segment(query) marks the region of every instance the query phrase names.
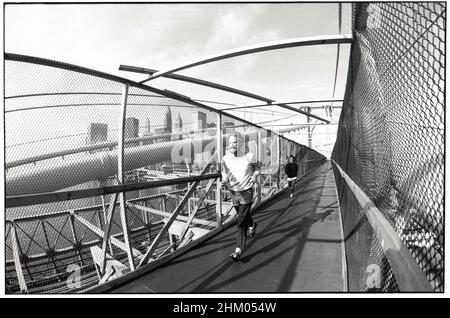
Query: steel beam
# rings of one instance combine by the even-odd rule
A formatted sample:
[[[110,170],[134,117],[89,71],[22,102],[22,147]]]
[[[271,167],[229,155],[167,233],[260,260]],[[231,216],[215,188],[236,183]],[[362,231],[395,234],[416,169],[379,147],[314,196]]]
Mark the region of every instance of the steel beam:
[[[108,210],[106,207],[105,199],[105,195],[103,195],[101,196],[102,204],[102,212],[99,211],[98,213],[99,225],[100,229],[102,227],[101,214],[99,213],[102,213],[104,222],[103,222],[105,230],[106,229],[108,221],[107,222],[108,216]],[[109,240],[108,246],[109,244],[109,251],[112,257],[114,257],[114,253],[111,242]],[[116,196],[116,194],[113,194],[113,196]],[[115,206],[115,203],[116,201],[115,200],[114,204]]]
[[[216,173],[217,174],[210,174],[202,176],[175,178],[164,180],[118,185],[78,190],[55,192],[19,196],[7,197],[5,206],[8,208],[38,204],[66,201],[70,200],[93,197],[116,193],[124,191],[133,191],[143,189],[155,188],[173,185],[200,180],[205,180],[216,177],[220,174]],[[28,219],[40,219],[40,217],[29,217]],[[69,212],[57,213],[61,215]],[[138,201],[142,199],[135,199],[132,201]],[[179,192],[178,190],[171,193]]]
[[[40,224],[41,224],[47,246],[48,249],[46,250],[50,253],[49,257],[53,265],[55,271],[56,273],[58,269],[55,261],[53,251],[50,245],[50,242],[48,237],[47,230],[45,224],[46,220],[41,220]]]
[[[140,267],[148,262],[154,252],[172,224],[180,213],[185,204],[188,200],[191,195],[195,190],[200,181],[195,181],[192,185],[187,192],[183,197],[181,201],[175,209],[171,216],[155,238],[147,251],[144,256],[139,263],[138,267]],[[201,173],[201,175],[205,174],[211,165],[210,161],[204,168]]]
[[[217,136],[216,143],[217,141],[216,148],[216,158],[217,170],[220,175],[222,170],[223,144],[223,139],[222,134],[223,136],[222,125],[222,115],[218,112],[216,123],[217,128],[216,135]],[[221,180],[221,175],[219,180],[218,178],[216,185],[216,218],[218,227],[222,227],[222,202],[221,187],[222,189]]]
[[[100,229],[84,218],[76,214],[74,215],[77,220],[84,225],[91,231],[98,236],[103,237],[104,237],[105,232]],[[123,242],[119,240],[112,236],[110,236],[110,239],[111,243],[122,250],[126,252],[127,248]],[[141,253],[136,249],[133,248],[132,250],[134,257],[138,258],[142,257],[142,253]]]
[[[212,88],[224,91],[243,96],[250,98],[267,102],[271,102],[272,100],[268,98],[245,91],[234,88],[216,83],[200,79],[182,75],[174,74],[165,74],[164,77],[175,80],[187,82],[189,83]],[[158,72],[158,70],[144,68],[132,66],[124,65],[120,65],[119,70],[146,74],[151,75]]]
[[[81,265],[84,265],[84,260],[82,256],[81,249],[77,248],[79,247],[79,241],[76,234],[75,226],[74,222],[74,218],[73,214],[72,214],[68,216],[70,224],[70,227],[73,239],[74,239],[74,244],[76,247],[76,252],[78,255]]]
[[[123,84],[123,87],[121,103],[121,122],[119,134],[118,153],[118,180],[119,184],[125,184],[125,154],[124,150],[125,142],[125,129],[127,109],[127,101],[128,97],[129,85],[127,84]],[[122,226],[122,230],[124,237],[125,244],[127,248],[127,253],[130,269],[133,270],[135,269],[133,254],[131,248],[129,233],[129,224],[126,211],[126,196],[125,191],[119,193],[120,211],[121,220]],[[106,245],[105,248],[106,251]]]
[[[232,107],[219,110],[222,112],[225,110],[234,110],[242,108],[247,108],[268,106],[275,105],[300,113],[307,116],[310,116],[325,122],[330,122],[325,119],[322,119],[321,117],[305,113],[298,109],[296,109],[287,105],[289,103],[281,103],[265,97],[248,92],[240,90],[227,86],[191,77],[172,74],[167,74],[163,76],[168,78],[187,82],[199,85],[213,88],[251,98],[263,101],[268,104],[257,105],[243,106]],[[151,75],[159,71],[148,69],[131,66],[121,65],[119,68],[119,70],[149,74]],[[306,103],[329,102],[342,102],[342,100],[327,100],[325,101],[316,101],[294,102],[290,103]]]
[[[276,184],[276,188],[278,192],[280,190],[280,186],[281,166],[281,140],[279,136],[276,137],[277,145],[277,156],[278,166]]]
[[[321,100],[299,101],[291,101],[283,102],[269,101],[265,104],[244,105],[226,108],[221,109],[222,111],[225,110],[230,110],[254,108],[271,106],[275,106],[291,104],[305,104],[324,103],[343,102],[343,100],[333,99],[331,100]],[[322,106],[315,106],[311,108],[322,108]],[[341,108],[341,106],[332,106],[336,108]]]
[[[326,123],[330,123],[330,121],[319,116],[311,114],[312,113],[305,112],[301,110],[288,105],[280,104],[278,106],[301,114],[306,115],[309,120],[310,118],[311,117],[317,119]]]
[[[138,204],[128,203],[126,204],[129,206],[145,212],[151,214],[162,216],[166,218],[168,218],[172,217],[172,213],[170,212],[166,212],[148,207],[142,206]],[[195,219],[195,217],[192,221],[192,223],[193,223],[204,226],[208,226],[212,224],[212,222],[205,220],[199,219]],[[184,222],[187,222],[189,219],[189,217],[180,215],[176,216],[176,220]]]
[[[110,236],[110,231],[112,224],[115,207],[118,195],[116,192],[111,198],[108,211],[107,214],[105,211],[105,227],[104,231],[101,252],[102,250],[100,265],[100,274],[104,274],[105,267],[106,261],[105,263],[107,252],[108,244]],[[112,248],[113,247],[109,246],[111,251],[112,253]]]
[[[28,291],[21,264],[20,259],[19,246],[15,227],[15,223],[12,223],[11,228],[11,238],[13,254],[15,268],[20,288],[22,292],[28,292]]]
[[[204,196],[200,198],[197,202],[197,204],[191,214],[190,214],[188,219],[179,237],[180,241],[182,241],[188,230],[194,218],[200,207],[207,195],[215,181],[216,180],[212,179],[208,182],[208,184],[205,190],[206,191]],[[218,203],[216,203],[217,207]],[[216,223],[220,224],[219,222]]]
[[[200,59],[189,62],[185,64],[166,69],[155,73],[149,78],[140,82],[142,84],[149,81],[166,75],[172,73],[186,69],[205,64],[221,60],[244,55],[261,52],[288,48],[330,44],[347,43],[352,43],[352,35],[326,35],[324,36],[318,36],[297,38],[271,42],[249,46],[223,52]]]
[[[261,130],[258,129],[257,140],[257,162],[261,163],[262,161],[262,141]],[[261,170],[257,178],[257,204],[260,204],[261,202],[262,195],[261,190]]]

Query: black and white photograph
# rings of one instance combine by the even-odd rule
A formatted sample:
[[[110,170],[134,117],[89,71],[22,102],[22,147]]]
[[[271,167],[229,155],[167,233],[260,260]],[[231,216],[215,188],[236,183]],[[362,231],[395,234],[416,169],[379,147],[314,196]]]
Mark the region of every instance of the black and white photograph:
[[[175,300],[172,313],[245,312],[277,313],[276,301],[264,301],[264,297],[346,296],[444,294],[444,262],[446,2],[217,2],[179,2],[3,2],[3,156],[4,160],[2,277],[5,297],[72,295],[97,296],[173,296],[226,298],[255,297],[254,302],[217,303],[213,306]]]

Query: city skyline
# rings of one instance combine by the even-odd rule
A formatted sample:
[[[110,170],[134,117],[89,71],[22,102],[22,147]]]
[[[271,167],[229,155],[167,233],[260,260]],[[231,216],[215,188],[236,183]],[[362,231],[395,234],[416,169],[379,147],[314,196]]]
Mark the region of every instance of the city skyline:
[[[193,121],[186,123],[185,124],[179,111],[177,114],[175,122],[172,122],[172,117],[170,107],[167,107],[166,113],[164,114],[165,120],[163,124],[156,125],[152,125],[149,117],[145,117],[145,121],[134,117],[126,117],[125,126],[125,131],[124,133],[125,139],[129,139],[153,135],[159,133],[173,133],[190,130],[196,131],[204,129],[212,125],[216,126],[215,122],[206,122],[207,113],[200,111],[192,113],[192,118],[197,115],[201,124],[199,125]],[[88,129],[86,141],[86,144],[92,145],[100,142],[109,141],[108,137],[108,124],[100,122],[92,122],[88,124]],[[185,127],[187,123],[189,127]]]

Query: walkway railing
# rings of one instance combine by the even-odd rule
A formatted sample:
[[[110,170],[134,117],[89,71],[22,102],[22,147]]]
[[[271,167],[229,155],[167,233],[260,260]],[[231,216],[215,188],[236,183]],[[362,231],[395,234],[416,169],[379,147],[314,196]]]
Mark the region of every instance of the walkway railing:
[[[346,243],[350,291],[398,292],[408,290],[443,291],[444,269],[444,156],[445,62],[446,4],[435,2],[398,3],[362,3],[354,5],[354,33],[346,91],[339,124],[337,140],[332,157],[342,169],[335,169],[335,174],[342,214]],[[418,280],[404,278],[408,268],[418,267],[427,280],[427,284],[412,285]],[[381,233],[366,213],[367,209],[376,209],[378,217],[386,221]],[[407,250],[416,264],[393,258],[391,254]],[[367,197],[366,204],[359,205],[358,194],[346,180],[351,180]],[[397,240],[396,248],[391,248],[392,244],[383,233],[388,233]]]

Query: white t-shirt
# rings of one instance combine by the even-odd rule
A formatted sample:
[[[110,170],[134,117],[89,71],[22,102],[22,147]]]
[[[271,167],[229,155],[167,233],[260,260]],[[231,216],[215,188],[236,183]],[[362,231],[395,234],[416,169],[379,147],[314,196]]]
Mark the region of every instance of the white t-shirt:
[[[229,178],[229,185],[231,190],[236,191],[243,191],[247,190],[253,186],[254,181],[252,181],[252,178],[254,171],[253,165],[254,161],[254,153],[247,153],[246,155],[239,157],[234,155],[228,152],[223,158],[222,173],[222,178]]]

